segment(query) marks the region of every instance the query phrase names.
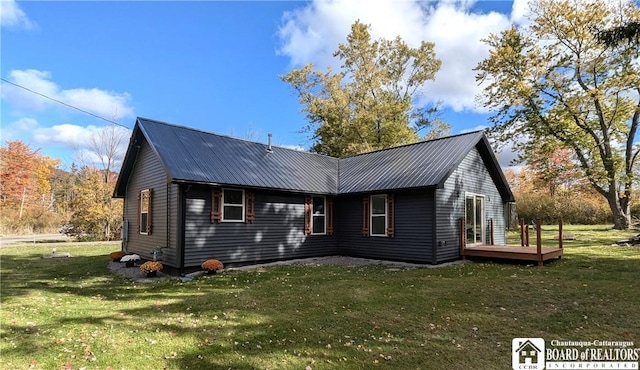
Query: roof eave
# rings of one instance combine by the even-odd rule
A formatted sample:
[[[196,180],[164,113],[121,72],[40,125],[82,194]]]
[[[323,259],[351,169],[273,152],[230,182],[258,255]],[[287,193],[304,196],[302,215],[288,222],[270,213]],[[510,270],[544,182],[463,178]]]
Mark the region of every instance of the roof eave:
[[[498,160],[495,154],[487,137],[483,133],[482,138],[482,142],[485,149],[484,154],[489,156],[489,162],[492,168],[487,168],[492,176],[505,203],[511,202],[515,202],[515,198],[513,194],[501,168]],[[481,150],[481,155],[484,153]]]
[[[321,195],[336,196],[340,193],[332,192],[327,192],[317,191],[305,189],[291,189],[285,188],[265,187],[255,186],[243,184],[237,184],[214,182],[202,181],[183,179],[173,179],[169,182],[176,184],[191,185],[196,185],[218,187],[229,187],[258,190],[264,190],[277,191],[300,194],[310,194]]]

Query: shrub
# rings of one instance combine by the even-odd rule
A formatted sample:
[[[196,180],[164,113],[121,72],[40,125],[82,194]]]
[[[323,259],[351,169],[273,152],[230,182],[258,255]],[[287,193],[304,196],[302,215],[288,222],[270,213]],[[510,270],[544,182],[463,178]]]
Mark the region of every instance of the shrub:
[[[110,258],[115,261],[120,261],[120,259],[126,255],[126,253],[122,251],[114,251],[116,252],[111,252],[109,255]]]
[[[160,271],[163,269],[163,265],[160,262],[156,261],[147,261],[140,266],[141,271],[144,273],[148,273]]]
[[[202,269],[209,271],[221,270],[224,268],[223,263],[216,259],[208,259],[201,264]]]

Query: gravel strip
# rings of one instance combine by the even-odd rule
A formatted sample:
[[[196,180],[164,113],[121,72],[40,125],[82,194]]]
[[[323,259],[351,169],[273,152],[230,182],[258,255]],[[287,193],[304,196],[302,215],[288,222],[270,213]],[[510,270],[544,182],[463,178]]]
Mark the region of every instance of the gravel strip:
[[[326,265],[334,265],[348,267],[355,267],[371,265],[383,265],[398,269],[429,268],[439,268],[469,262],[464,260],[460,260],[436,265],[426,264],[420,264],[392,261],[370,259],[341,256],[329,256],[327,257],[318,257],[280,261],[268,263],[226,268],[224,271],[242,271],[263,270],[269,267],[291,265],[321,266]],[[189,274],[184,277],[179,277],[158,272],[156,277],[148,278],[143,274],[138,266],[127,268],[124,263],[118,262],[109,262],[109,268],[114,274],[140,282],[151,282],[165,278],[185,279],[189,280],[204,273],[200,271]]]

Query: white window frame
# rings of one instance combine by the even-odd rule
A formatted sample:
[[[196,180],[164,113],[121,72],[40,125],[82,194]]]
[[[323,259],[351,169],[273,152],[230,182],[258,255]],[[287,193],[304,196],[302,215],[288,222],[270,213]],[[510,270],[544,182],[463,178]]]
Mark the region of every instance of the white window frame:
[[[387,194],[375,194],[370,196],[370,201],[369,199],[370,204],[369,208],[370,208],[369,214],[370,236],[387,237],[388,209]],[[382,197],[384,200],[384,207],[385,209],[384,214],[374,214],[373,211],[374,207],[373,202],[374,197]],[[377,217],[384,217],[384,232],[381,234],[374,234],[373,217],[379,218]]]
[[[327,226],[327,222],[326,211],[327,213],[326,204],[326,197],[322,196],[312,196],[311,207],[312,218],[311,219],[311,228],[312,230],[311,235],[326,235]],[[316,214],[314,208],[314,203],[315,205],[314,199],[316,198],[322,198],[323,202],[323,213],[320,214]],[[315,226],[315,218],[317,217],[323,217],[324,219],[323,232],[315,232],[314,228]]]
[[[244,189],[222,189],[221,200],[221,222],[245,222],[245,212],[246,208],[245,199],[245,193]],[[238,204],[226,203],[225,200],[225,191],[241,192],[241,197],[242,203]],[[227,207],[235,207],[241,209],[241,219],[227,219],[225,209]]]
[[[149,222],[151,203],[150,195],[151,195],[150,189],[145,189],[140,191],[140,204],[138,212],[139,212],[139,233],[142,235],[148,235],[149,227]],[[148,204],[147,202],[147,207],[146,212],[143,212],[145,199],[145,193]],[[141,215],[146,214],[146,221],[144,224],[144,232],[143,229],[143,220]]]
[[[486,225],[487,199],[486,195],[477,193],[469,192],[465,192],[465,223],[467,223],[467,203],[468,199],[473,198],[474,222],[473,228],[474,236],[474,243],[469,243],[466,233],[465,235],[465,243],[470,246],[477,245],[482,245],[486,244]],[[477,200],[478,198],[482,199],[482,207],[483,207],[481,215],[480,225],[478,225],[475,216],[477,212]],[[480,240],[476,240],[475,235],[476,226],[480,226]]]

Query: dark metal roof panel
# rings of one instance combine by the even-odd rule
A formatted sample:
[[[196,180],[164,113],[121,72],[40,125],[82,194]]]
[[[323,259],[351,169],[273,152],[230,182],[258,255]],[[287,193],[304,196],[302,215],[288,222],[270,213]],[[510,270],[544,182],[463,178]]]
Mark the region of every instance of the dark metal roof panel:
[[[484,134],[480,131],[427,141],[378,151],[341,159],[340,164],[339,193],[353,193],[379,191],[404,188],[435,187],[442,186],[446,179],[469,151],[483,139]]]
[[[315,193],[337,194],[337,175],[338,159],[306,152],[274,146],[271,153],[267,152],[267,144],[252,142],[142,118],[138,118],[138,123],[148,141],[161,158],[172,181],[179,181],[264,188]]]

